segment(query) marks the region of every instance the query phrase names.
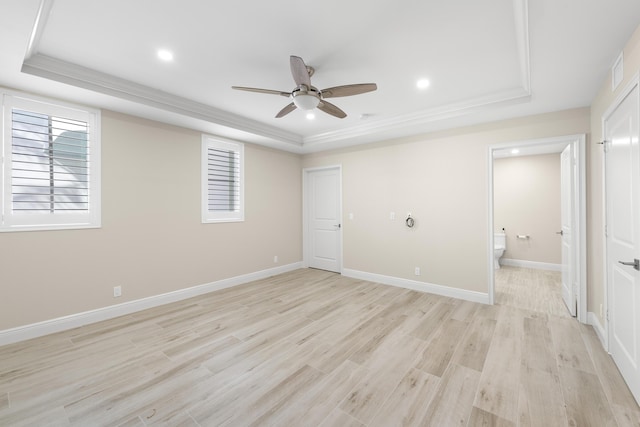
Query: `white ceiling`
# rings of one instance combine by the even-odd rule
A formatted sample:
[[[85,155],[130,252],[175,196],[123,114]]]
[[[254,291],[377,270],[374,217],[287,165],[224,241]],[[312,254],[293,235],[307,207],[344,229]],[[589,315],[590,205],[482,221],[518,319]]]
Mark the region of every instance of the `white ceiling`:
[[[386,139],[459,126],[590,105],[614,61],[640,21],[640,0],[408,0],[397,2],[374,0],[292,0],[208,2],[200,0],[19,0],[0,0],[0,85],[172,123],[231,138],[302,153]],[[318,111],[311,121],[299,110],[277,120],[274,115],[289,102],[285,97],[232,90],[232,85],[291,91],[295,86],[289,70],[289,55],[299,55],[316,70],[311,82],[320,89],[344,84],[376,82],[379,88],[375,92],[330,100],[349,115],[341,120]],[[175,59],[169,63],[161,62],[155,54],[160,47],[173,51]],[[422,92],[415,87],[418,78],[428,78],[432,85]]]

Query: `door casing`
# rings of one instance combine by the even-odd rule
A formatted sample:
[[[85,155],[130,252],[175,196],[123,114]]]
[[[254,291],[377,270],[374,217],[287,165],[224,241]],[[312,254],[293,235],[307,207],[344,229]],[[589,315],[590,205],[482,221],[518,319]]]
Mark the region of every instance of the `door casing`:
[[[494,268],[494,200],[493,187],[494,173],[493,169],[494,159],[494,153],[498,151],[517,149],[523,150],[532,147],[553,147],[572,144],[576,161],[575,192],[572,196],[575,208],[574,214],[574,238],[575,270],[573,274],[577,289],[577,319],[582,323],[587,323],[586,253],[586,174],[585,170],[586,158],[586,134],[571,135],[494,144],[487,149],[487,158],[488,180],[487,184],[488,194],[487,198],[488,214],[488,220],[487,231],[488,235],[487,260],[489,304],[494,304],[495,273]],[[550,148],[548,152],[554,152]]]
[[[308,231],[309,223],[309,216],[308,212],[309,206],[308,183],[310,174],[316,172],[337,169],[340,183],[339,186],[338,203],[340,214],[340,218],[342,218],[342,165],[332,165],[320,167],[306,168],[302,170],[303,211],[303,263],[305,267],[309,267],[310,251],[310,240]],[[343,242],[342,235],[343,231],[342,227],[338,233],[339,244],[338,244],[339,249],[338,264],[338,271],[341,275],[343,267]],[[342,220],[340,224],[344,224]]]
[[[561,192],[561,223],[562,269],[562,294],[563,300],[569,311],[572,316],[576,316],[577,307],[576,294],[574,287],[575,282],[574,277],[574,268],[571,268],[576,251],[573,246],[573,212],[575,209],[572,193],[575,179],[574,176],[575,171],[573,147],[569,144],[561,153],[561,176],[560,180]]]

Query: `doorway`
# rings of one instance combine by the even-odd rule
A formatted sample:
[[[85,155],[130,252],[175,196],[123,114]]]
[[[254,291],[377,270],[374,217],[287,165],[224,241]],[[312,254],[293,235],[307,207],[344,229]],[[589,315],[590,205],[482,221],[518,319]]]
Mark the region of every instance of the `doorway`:
[[[586,246],[585,242],[586,230],[585,153],[585,135],[572,135],[559,137],[504,143],[490,146],[488,152],[488,211],[488,268],[489,300],[491,304],[495,304],[494,236],[494,232],[499,224],[494,224],[494,159],[506,156],[518,151],[518,156],[529,156],[565,152],[565,163],[568,156],[570,169],[564,168],[565,176],[561,178],[565,194],[562,198],[566,218],[563,218],[561,229],[557,231],[561,238],[564,253],[560,269],[563,270],[565,303],[570,312],[573,305],[575,310],[574,315],[583,323],[587,321],[586,302]],[[518,237],[528,239],[527,234]],[[566,206],[572,206],[570,210],[566,210]],[[513,233],[519,233],[515,230],[509,230]]]
[[[341,193],[342,183],[340,166],[331,166],[331,167],[304,169],[303,176],[303,257],[306,266],[338,273],[341,273],[342,265],[342,200]]]

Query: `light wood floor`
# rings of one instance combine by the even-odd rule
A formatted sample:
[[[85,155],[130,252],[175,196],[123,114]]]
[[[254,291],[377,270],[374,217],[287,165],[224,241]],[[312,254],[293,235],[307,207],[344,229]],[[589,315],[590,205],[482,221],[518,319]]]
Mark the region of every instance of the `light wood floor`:
[[[561,272],[531,269],[508,266],[503,266],[495,272],[495,283],[494,294],[496,304],[504,305],[527,310],[539,312],[560,317],[571,317],[562,299],[561,282]]]
[[[197,298],[22,343],[0,347],[0,426],[42,425],[115,426],[169,425],[174,426],[504,426],[640,426],[640,410],[591,328],[578,324],[574,319],[503,304],[488,306],[355,280],[322,271],[304,269]]]

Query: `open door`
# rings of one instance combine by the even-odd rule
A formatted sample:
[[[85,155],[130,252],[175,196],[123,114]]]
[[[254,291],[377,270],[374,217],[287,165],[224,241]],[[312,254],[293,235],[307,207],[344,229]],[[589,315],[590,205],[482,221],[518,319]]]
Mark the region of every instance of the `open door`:
[[[573,239],[573,228],[574,208],[573,197],[574,179],[574,163],[572,153],[572,145],[568,145],[561,153],[561,230],[559,233],[561,238],[562,254],[562,298],[571,315],[575,317],[577,308],[577,298],[573,273],[576,269],[574,263],[575,261]]]

